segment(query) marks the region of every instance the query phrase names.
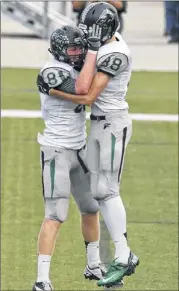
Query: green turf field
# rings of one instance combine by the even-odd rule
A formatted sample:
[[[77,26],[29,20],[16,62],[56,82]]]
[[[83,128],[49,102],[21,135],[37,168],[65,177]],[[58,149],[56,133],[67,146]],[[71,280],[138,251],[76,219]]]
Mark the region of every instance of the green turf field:
[[[121,195],[126,207],[128,218],[128,235],[131,248],[140,258],[141,264],[137,269],[135,275],[125,279],[125,287],[121,290],[178,290],[178,214],[178,199],[177,195],[178,185],[178,143],[178,128],[177,123],[156,122],[133,122],[133,135],[127,150],[121,188]],[[43,122],[39,119],[4,118],[2,122],[2,180],[1,221],[1,290],[31,290],[33,282],[36,278],[36,242],[38,233],[43,216],[43,206],[39,160],[39,147],[36,141],[37,132],[43,130]],[[85,264],[85,250],[82,237],[80,232],[79,215],[72,199],[69,214],[68,221],[64,224],[58,237],[56,250],[52,263],[51,279],[56,290],[98,290],[96,284],[84,280],[82,275]],[[163,113],[177,113],[177,73],[151,73],[141,72],[133,73],[128,100],[132,112]],[[2,108],[33,109],[39,109],[39,99],[35,89],[34,83],[36,76],[36,70],[18,70],[2,69]],[[9,86],[9,79],[13,81]]]
[[[128,93],[127,99],[130,105],[130,110],[133,114],[133,112],[151,113],[177,113],[178,108],[177,104],[178,94],[178,73],[161,73],[139,72],[134,72],[132,76],[129,88]],[[3,69],[2,72],[2,108],[15,109],[13,108],[24,109],[39,109],[39,100],[35,85],[37,73],[40,70],[34,70],[22,69],[24,70]],[[14,81],[9,84],[9,80],[13,80]]]

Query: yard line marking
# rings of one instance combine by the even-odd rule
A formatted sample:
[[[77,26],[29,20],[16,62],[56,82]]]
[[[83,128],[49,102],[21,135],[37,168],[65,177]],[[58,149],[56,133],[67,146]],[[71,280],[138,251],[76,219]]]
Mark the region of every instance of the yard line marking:
[[[178,122],[178,115],[176,114],[154,114],[136,113],[130,114],[132,120],[141,121],[159,121],[174,122]],[[1,118],[42,118],[42,115],[40,110],[34,110],[8,109],[2,109],[1,112]],[[86,119],[89,120],[90,118],[90,112],[87,112],[86,115]]]
[[[6,110],[2,109],[1,112],[1,116],[2,118],[6,117],[13,118],[13,117],[18,118],[42,118],[42,115],[40,110],[26,110],[16,109],[18,110],[14,109],[8,109]]]

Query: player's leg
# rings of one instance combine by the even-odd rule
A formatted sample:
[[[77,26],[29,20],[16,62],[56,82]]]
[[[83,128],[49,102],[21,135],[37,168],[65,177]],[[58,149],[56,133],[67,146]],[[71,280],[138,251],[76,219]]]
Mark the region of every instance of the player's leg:
[[[98,193],[100,201],[100,210],[105,221],[115,246],[115,260],[105,277],[101,281],[97,282],[99,286],[108,286],[119,283],[123,277],[130,274],[130,267],[133,267],[131,261],[134,256],[130,251],[127,243],[126,234],[126,212],[121,198],[119,195],[119,188],[118,183],[120,182],[122,170],[124,162],[124,158],[126,147],[131,137],[132,127],[130,119],[127,117],[115,121],[115,122],[112,121],[110,126],[104,131],[100,138],[100,173],[98,187]],[[114,265],[116,268],[116,274],[114,271]],[[119,266],[126,266],[120,268]],[[131,272],[135,269],[133,268]]]
[[[96,132],[93,130],[93,126],[91,123],[90,128],[90,130],[87,142],[86,161],[86,162],[89,172],[90,187],[91,195],[95,198],[97,191],[98,178],[99,164],[99,145],[97,141],[95,136]],[[90,240],[86,238],[85,243],[87,256],[90,257],[90,253],[93,252],[94,245]],[[98,249],[98,256],[100,259],[100,251],[99,247],[100,237],[100,228],[99,217],[98,220],[98,224],[99,230],[98,228],[99,234],[98,239],[95,244]],[[106,270],[102,268],[101,267],[102,272],[102,276],[104,274]],[[88,266],[85,270],[88,276]],[[101,261],[99,258],[100,266],[102,266]]]
[[[99,168],[100,170],[97,187],[97,191],[98,195],[97,198],[100,202],[100,209],[102,213],[107,226],[110,231],[113,241],[115,241],[114,236],[112,232],[113,228],[109,226],[109,221],[113,220],[117,228],[117,232],[124,235],[125,238],[127,236],[126,229],[126,212],[121,198],[119,195],[119,187],[118,180],[120,179],[123,165],[126,146],[130,138],[131,134],[131,123],[126,122],[126,126],[121,124],[121,122],[119,119],[119,125],[116,129],[116,124],[109,123],[110,126],[106,127],[101,123],[101,124],[96,123],[96,128],[97,126],[99,132],[99,125],[100,127],[100,131],[98,135],[100,142],[100,154],[99,152],[100,159],[100,163]],[[111,203],[115,204],[114,208],[118,209],[117,214],[118,217],[116,217],[114,212]],[[111,218],[107,219],[107,215],[111,215]],[[107,211],[108,207],[112,211],[110,212]],[[116,218],[117,219],[118,223],[116,225]],[[106,210],[106,205],[109,205]]]
[[[88,168],[90,173],[90,187],[92,194],[94,198],[97,196],[97,189],[99,177],[100,159],[100,148],[98,140],[98,131],[95,125],[96,122],[91,121],[90,131],[87,142],[86,162]]]
[[[99,159],[99,145],[96,140],[95,137],[96,132],[93,131],[93,127],[91,123],[90,128],[90,132],[88,137],[87,144],[86,158],[85,160],[89,171],[90,189],[90,190],[93,197],[94,199],[96,194],[98,181]],[[94,248],[94,243],[90,242],[90,240],[86,238],[85,241],[87,257],[88,255],[90,258],[90,253],[92,253]],[[98,249],[98,257],[99,255],[99,245],[100,233],[98,239],[95,244],[95,245]],[[100,230],[99,218],[98,220],[99,232]],[[102,272],[103,274],[105,270],[102,270]],[[95,132],[94,133],[94,134],[91,133]]]
[[[60,150],[55,148],[49,147],[41,147],[41,155],[42,177],[42,181],[43,193],[45,204],[45,217],[43,222],[41,228],[38,239],[38,259],[37,278],[36,282],[33,287],[33,290],[52,290],[49,276],[51,259],[53,252],[58,231],[61,224],[65,221],[68,211],[69,200],[70,190],[70,183],[69,174],[70,168],[66,151],[58,151]]]
[[[99,220],[98,215],[99,205],[97,201],[92,197],[90,190],[90,176],[87,168],[84,161],[86,153],[85,155],[86,149],[81,149],[83,150],[78,151],[75,157],[75,161],[76,167],[72,170],[70,174],[72,189],[71,188],[72,194],[77,204],[81,214],[81,226],[83,235],[85,242],[87,254],[87,266],[85,270],[84,275],[86,278],[98,280],[102,277],[101,269],[99,267],[100,260],[99,255]]]
[[[101,137],[101,145],[105,143],[105,147],[101,146],[100,154],[100,171],[98,187],[98,191],[100,198],[100,210],[102,214],[110,233],[115,245],[115,258],[120,257],[121,260],[125,262],[129,255],[129,249],[127,245],[126,214],[125,208],[123,202],[119,193],[119,179],[120,181],[124,162],[124,158],[126,147],[131,135],[131,126],[127,126],[119,129],[117,133],[109,128]]]

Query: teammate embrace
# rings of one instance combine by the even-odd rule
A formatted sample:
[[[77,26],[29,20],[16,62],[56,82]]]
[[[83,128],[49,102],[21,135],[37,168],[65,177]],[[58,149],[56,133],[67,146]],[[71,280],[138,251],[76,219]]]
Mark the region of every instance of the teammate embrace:
[[[126,148],[132,133],[132,123],[128,113],[128,104],[125,99],[127,89],[131,74],[131,57],[129,49],[121,36],[117,31],[119,23],[116,9],[110,4],[103,2],[88,4],[82,13],[79,28],[66,26],[53,32],[50,41],[50,51],[54,59],[43,67],[37,79],[37,84],[40,93],[42,113],[45,125],[43,134],[38,133],[38,141],[41,146],[41,157],[43,192],[45,204],[45,216],[39,236],[38,247],[38,270],[37,279],[32,290],[52,290],[52,286],[49,278],[50,262],[54,247],[57,233],[60,226],[65,220],[68,213],[69,195],[73,195],[81,214],[82,230],[86,246],[87,264],[84,273],[85,278],[97,280],[98,286],[110,287],[123,285],[122,277],[131,275],[139,263],[139,259],[131,252],[127,242],[126,219],[126,212],[119,193],[120,183]],[[115,246],[115,253],[114,260],[107,271],[100,262],[99,251],[99,222],[98,213],[99,209],[103,217]],[[85,105],[91,105],[91,122],[90,131],[86,148]]]

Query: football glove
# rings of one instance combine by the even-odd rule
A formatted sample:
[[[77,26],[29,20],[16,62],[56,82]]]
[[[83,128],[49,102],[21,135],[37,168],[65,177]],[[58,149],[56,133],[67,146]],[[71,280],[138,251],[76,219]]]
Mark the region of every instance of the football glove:
[[[94,24],[87,29],[87,26],[85,24],[81,24],[80,22],[79,27],[84,33],[85,33],[87,42],[88,49],[92,50],[97,52],[99,49],[101,45],[101,38],[102,28],[98,25]]]
[[[44,94],[50,95],[49,94],[49,90],[51,89],[48,85],[44,80],[42,76],[39,74],[38,74],[36,83],[39,91],[40,92]]]

